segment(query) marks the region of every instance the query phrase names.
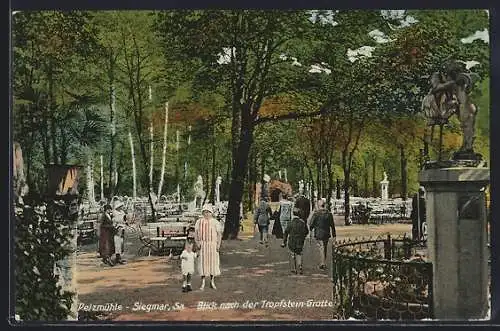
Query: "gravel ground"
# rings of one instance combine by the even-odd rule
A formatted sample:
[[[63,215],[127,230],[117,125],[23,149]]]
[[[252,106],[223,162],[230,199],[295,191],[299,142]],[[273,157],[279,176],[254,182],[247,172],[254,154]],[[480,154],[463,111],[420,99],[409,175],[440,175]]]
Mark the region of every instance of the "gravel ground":
[[[207,285],[204,291],[199,290],[200,278],[195,276],[193,280],[193,292],[183,294],[181,287],[180,261],[176,258],[152,256],[140,257],[135,255],[140,245],[137,232],[129,229],[126,242],[126,256],[129,264],[112,267],[104,266],[96,255],[96,244],[81,247],[78,257],[78,296],[79,304],[85,311],[85,305],[114,305],[113,309],[104,313],[111,320],[157,321],[172,320],[185,321],[250,320],[255,321],[286,320],[290,321],[307,320],[332,320],[333,310],[328,305],[331,300],[332,292],[330,269],[323,271],[318,269],[319,257],[314,241],[306,240],[304,251],[304,275],[290,275],[287,250],[280,247],[281,241],[272,237],[269,248],[261,245],[248,227],[240,240],[224,241],[221,248],[221,261],[222,275],[216,279],[217,290],[212,289]],[[337,239],[383,235],[387,234],[398,235],[411,232],[410,224],[361,225],[343,226],[343,219],[339,218],[334,221],[337,225]],[[295,304],[303,307],[289,307]]]

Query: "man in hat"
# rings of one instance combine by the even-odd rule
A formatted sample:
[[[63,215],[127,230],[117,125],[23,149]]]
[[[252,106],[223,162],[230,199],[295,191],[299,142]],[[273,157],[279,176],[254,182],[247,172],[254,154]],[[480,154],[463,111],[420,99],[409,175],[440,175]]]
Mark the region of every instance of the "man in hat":
[[[122,258],[124,247],[124,240],[125,230],[124,226],[126,225],[126,214],[123,210],[124,205],[122,201],[117,201],[115,205],[113,210],[112,217],[114,229],[114,236],[113,236],[115,256],[115,263],[120,264],[124,264],[127,262]]]
[[[299,194],[296,199],[295,202],[296,206],[299,208],[301,215],[300,213],[300,218],[306,221],[308,220],[310,215],[311,209],[311,203],[309,199],[306,198],[304,194]]]
[[[295,273],[303,274],[302,253],[305,240],[306,236],[309,234],[309,230],[307,226],[306,221],[300,218],[301,211],[296,205],[293,210],[293,218],[288,224],[284,232],[284,240],[281,246],[284,247],[288,244],[288,248],[290,253],[291,263],[291,272],[297,274]]]
[[[325,208],[325,201],[321,199],[317,201],[317,209],[313,214],[311,219],[310,228],[312,230],[314,230],[314,236],[317,242],[319,248],[320,256],[320,264],[319,268],[322,270],[326,270],[326,261],[328,244],[330,237],[333,237],[335,241],[336,232],[332,213]]]
[[[220,268],[219,250],[221,243],[223,230],[218,221],[213,216],[213,208],[211,204],[205,204],[202,208],[202,217],[198,219],[195,225],[195,238],[196,246],[199,251],[199,272],[201,276],[201,285],[200,290],[204,290],[205,286],[205,280],[206,276],[210,276],[210,284],[211,288],[216,289],[215,282],[215,277],[221,275]]]

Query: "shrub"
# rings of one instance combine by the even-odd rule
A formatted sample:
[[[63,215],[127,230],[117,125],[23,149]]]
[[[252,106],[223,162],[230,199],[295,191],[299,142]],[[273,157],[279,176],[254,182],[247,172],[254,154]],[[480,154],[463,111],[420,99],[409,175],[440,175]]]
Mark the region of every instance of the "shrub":
[[[59,283],[59,277],[55,272],[55,263],[62,260],[71,253],[70,244],[72,237],[71,227],[64,223],[47,217],[47,204],[41,203],[35,206],[21,204],[16,206],[15,213],[16,225],[14,235],[15,246],[14,253],[16,286],[15,290],[16,314],[22,320],[37,321],[49,321],[66,320],[70,312],[74,293],[64,291]]]

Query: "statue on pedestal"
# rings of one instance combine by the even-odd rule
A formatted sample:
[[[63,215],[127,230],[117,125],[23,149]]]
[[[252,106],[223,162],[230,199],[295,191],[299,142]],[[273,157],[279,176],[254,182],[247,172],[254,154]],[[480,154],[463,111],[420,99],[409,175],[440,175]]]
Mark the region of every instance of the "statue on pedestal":
[[[419,176],[419,183],[425,189],[415,195],[412,202],[412,211],[413,237],[419,241],[425,238],[428,260],[432,264],[433,304],[433,318],[440,319],[457,320],[484,319],[488,309],[488,288],[489,284],[487,222],[486,216],[485,189],[490,183],[490,169],[486,167],[481,155],[473,152],[474,127],[478,109],[470,100],[469,94],[474,84],[471,73],[459,61],[450,61],[443,70],[432,75],[432,87],[421,106],[427,118],[429,127],[440,126],[440,144],[438,161],[425,162]],[[461,147],[450,160],[441,160],[442,128],[455,113],[460,123],[463,138]],[[451,278],[453,286],[449,286]]]
[[[433,132],[436,125],[440,126],[440,141],[438,161],[441,161],[442,131],[444,125],[448,123],[450,117],[456,114],[460,122],[463,137],[461,149],[453,155],[453,161],[464,161],[469,164],[479,164],[482,159],[480,154],[474,153],[473,146],[475,131],[475,120],[477,115],[478,109],[471,101],[469,95],[475,82],[473,78],[474,74],[469,72],[461,62],[455,61],[449,61],[443,68],[441,72],[436,72],[432,74],[430,79],[431,87],[428,94],[424,98],[422,104],[422,110],[427,119],[427,123],[431,128],[431,132],[426,134],[426,142],[429,143],[433,138]]]
[[[216,188],[215,195],[216,199],[215,199],[217,204],[221,203],[220,202],[220,186],[222,182],[222,177],[220,176],[218,176],[216,180]]]
[[[201,208],[202,206],[203,201],[205,197],[205,192],[203,189],[203,179],[201,175],[197,176],[197,180],[194,185],[193,190],[194,188],[194,199],[196,208]]]
[[[386,172],[384,170],[384,177],[382,181],[380,182],[381,186],[381,194],[382,200],[387,200],[389,199],[388,188],[389,181],[388,180]]]
[[[261,198],[265,197],[269,199],[270,195],[269,189],[269,185],[270,179],[271,179],[269,175],[265,174],[263,177],[263,181],[261,189]]]

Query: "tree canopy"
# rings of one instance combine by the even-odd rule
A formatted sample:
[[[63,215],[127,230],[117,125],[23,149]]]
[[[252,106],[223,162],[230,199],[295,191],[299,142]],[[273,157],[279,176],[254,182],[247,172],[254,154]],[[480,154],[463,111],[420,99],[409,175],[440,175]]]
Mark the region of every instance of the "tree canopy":
[[[479,107],[475,148],[489,160],[489,69],[488,13],[483,10],[218,10],[127,11],[19,12],[13,16],[13,93],[14,139],[20,143],[26,155],[28,186],[41,192],[45,186],[44,165],[52,163],[74,163],[89,165],[99,187],[99,159],[104,158],[106,195],[132,195],[131,145],[137,151],[138,195],[149,193],[148,175],[151,169],[154,187],[161,177],[165,106],[168,101],[168,120],[164,193],[173,194],[181,178],[182,196],[190,199],[195,178],[202,174],[207,192],[213,192],[214,177],[223,177],[222,198],[230,201],[225,238],[237,237],[240,202],[251,208],[253,188],[266,172],[275,178],[285,168],[292,187],[296,190],[299,180],[310,181],[322,197],[331,196],[340,181],[348,195],[356,183],[366,195],[376,194],[383,170],[389,174],[392,194],[406,196],[416,191],[425,124],[421,112],[422,99],[429,91],[429,76],[450,59],[461,61],[476,77],[470,98]],[[455,118],[444,129],[444,153],[449,156],[460,144],[460,128]],[[431,145],[431,155],[436,156],[437,146]],[[84,183],[83,192],[91,190]],[[150,147],[153,141],[153,158]]]

